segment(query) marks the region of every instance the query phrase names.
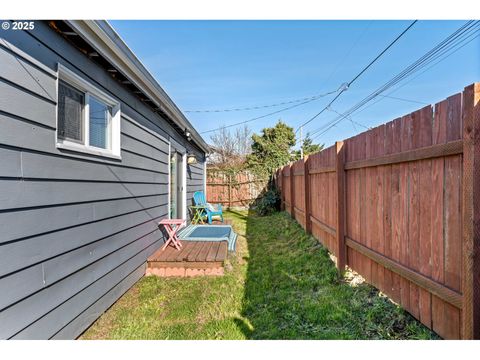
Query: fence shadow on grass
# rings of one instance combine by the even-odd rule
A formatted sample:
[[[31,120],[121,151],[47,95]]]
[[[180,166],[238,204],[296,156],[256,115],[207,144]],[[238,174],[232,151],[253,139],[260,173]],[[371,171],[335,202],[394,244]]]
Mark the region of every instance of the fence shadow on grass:
[[[271,216],[259,217],[251,210],[245,220],[245,213],[234,213],[246,222],[245,236],[247,241],[248,253],[244,258],[248,263],[241,316],[233,321],[247,339],[426,339],[435,338],[434,334],[385,297],[381,297],[376,289],[366,284],[354,287],[338,277],[335,267],[326,250],[313,238],[307,235],[299,225],[292,221],[286,213],[277,213]]]

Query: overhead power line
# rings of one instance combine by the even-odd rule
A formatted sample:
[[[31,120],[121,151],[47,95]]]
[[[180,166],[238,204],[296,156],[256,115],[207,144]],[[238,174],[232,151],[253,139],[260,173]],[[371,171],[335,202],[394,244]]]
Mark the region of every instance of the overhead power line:
[[[304,126],[312,121],[321,114],[329,107],[340,97],[342,93],[346,91],[349,87],[352,84],[386,52],[390,48],[418,21],[415,20],[404,30],[378,55],[365,67],[348,83],[342,84],[336,91],[332,91],[325,94],[320,95],[314,99],[310,99],[294,105],[263,115],[250,119],[225,126],[205,131],[200,133],[203,134],[213,132],[223,128],[228,128],[240,125],[264,118],[305,104],[334,93],[337,93],[333,100],[330,101],[329,104],[313,117],[296,129],[296,134],[301,126]]]
[[[257,120],[273,115],[279,113],[292,109],[311,102],[317,100],[321,98],[335,93],[339,91],[339,89],[333,91],[331,91],[305,101],[276,111],[269,113],[243,121],[209,130],[201,132],[201,134],[209,133],[214,132],[223,128],[228,128],[248,123]]]
[[[367,31],[370,27],[374,20],[370,20],[363,30],[355,40],[349,49],[338,63],[334,70],[332,71],[325,82],[326,83],[336,74],[341,67],[345,61],[350,55],[353,50],[364,36]]]
[[[352,124],[353,125],[357,125],[364,128],[368,130],[372,129],[371,128],[361,123],[356,121],[352,118],[349,115],[347,118]],[[331,108],[328,109],[328,110],[342,116],[344,115],[335,110]]]
[[[477,25],[472,21],[468,21],[461,27],[448,37],[438,44],[431,50],[397,75],[374,92],[355,105],[348,113],[351,114],[370,101],[374,98],[379,96],[382,92],[388,90],[388,89],[420,69],[426,66],[443,54],[458,44],[453,41],[458,41],[459,38],[469,31],[471,31],[474,25]],[[314,134],[326,128],[330,129],[329,125],[338,119],[335,119],[311,133]]]
[[[402,37],[413,27],[418,20],[415,20],[406,28],[392,41],[367,65],[351,80],[346,84],[343,88],[325,107],[312,117],[308,120],[300,125],[295,133],[298,132],[298,129],[310,123],[328,109],[352,84],[356,81],[377,61]]]
[[[469,21],[440,43],[424,56],[415,62],[419,67],[413,70],[408,76],[420,70],[436,60],[440,57],[442,58],[424,71],[422,73],[428,70],[459,50],[479,36],[480,27],[478,25],[480,21]],[[319,129],[315,130],[313,134],[321,132],[313,138],[315,139],[329,131],[329,130],[348,116],[356,112],[367,103],[372,100],[380,94],[380,90],[377,89],[377,91],[371,94],[358,103],[353,107],[344,113],[344,116],[334,119]],[[406,78],[407,76],[398,80],[397,75],[395,84],[391,85],[382,91],[386,91],[392,86]],[[422,61],[426,56],[430,57],[430,60],[426,62]],[[465,43],[462,46],[458,47],[461,43]],[[393,79],[387,83],[387,84],[392,82]],[[377,102],[381,101],[383,99],[379,99]],[[464,42],[468,39],[467,43]],[[432,50],[436,50],[433,53]]]
[[[316,98],[323,97],[323,94],[319,94],[287,101],[280,102],[264,105],[256,105],[248,106],[217,109],[183,110],[184,113],[210,113],[231,112],[248,111],[280,106],[308,100],[315,100]],[[343,64],[345,60],[350,54],[353,49],[357,46],[359,42],[363,37],[371,25],[373,21],[371,19],[349,49],[338,63],[324,82],[327,83],[331,78],[340,68]]]
[[[441,58],[440,60],[426,70],[434,66],[448,57],[461,48],[466,45],[464,42],[468,40],[468,44],[480,35],[480,21],[467,21],[466,23],[424,55],[411,64],[402,71],[352,107],[336,118],[330,121],[315,131],[311,132],[311,135],[318,134],[311,139],[315,139],[324,134],[341,121],[350,116],[366,104],[379,96],[383,93],[403,80]],[[461,47],[457,47],[463,43]]]
[[[424,105],[428,105],[428,103],[415,100],[408,99],[399,97],[397,97],[386,95],[379,94],[380,97],[392,99],[407,102],[414,103]]]
[[[210,113],[231,112],[248,111],[280,106],[294,103],[306,101],[310,100],[312,101],[325,96],[325,94],[320,94],[307,97],[271,104],[245,107],[235,108],[220,109],[202,110],[185,110],[184,113]]]
[[[431,65],[412,78],[396,88],[385,95],[378,95],[383,97],[394,98],[388,95],[393,94],[413,81],[435,66],[449,57],[460,50],[467,45],[477,38],[480,34],[476,34],[478,35],[473,37],[468,37],[460,42],[459,44],[464,43],[455,49],[456,50],[451,51],[446,55],[442,57]],[[369,105],[364,107],[360,110],[355,112],[358,114],[364,111],[380,102],[384,100],[384,98],[380,98],[375,101]]]
[[[382,56],[403,36],[404,36],[406,32],[412,28],[413,26],[418,20],[414,20],[403,32],[399,35],[375,58],[359,73],[355,76],[355,78],[350,81],[349,86],[350,86],[366,71]]]

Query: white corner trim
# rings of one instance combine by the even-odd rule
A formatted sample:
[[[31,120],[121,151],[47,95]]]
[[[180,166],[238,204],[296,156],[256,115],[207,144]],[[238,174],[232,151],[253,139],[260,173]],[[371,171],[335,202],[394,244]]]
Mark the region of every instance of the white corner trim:
[[[205,158],[205,161],[203,163],[203,184],[205,197],[207,200],[207,163]]]
[[[168,146],[169,146],[168,153],[168,193],[167,212],[167,218],[170,219],[171,219],[171,211],[170,213],[171,205],[171,145],[169,141]]]
[[[188,212],[187,211],[187,171],[187,155],[185,151],[182,156],[182,173],[183,171],[182,178],[182,204],[183,202],[182,211],[182,219],[186,219],[188,222],[187,216]]]

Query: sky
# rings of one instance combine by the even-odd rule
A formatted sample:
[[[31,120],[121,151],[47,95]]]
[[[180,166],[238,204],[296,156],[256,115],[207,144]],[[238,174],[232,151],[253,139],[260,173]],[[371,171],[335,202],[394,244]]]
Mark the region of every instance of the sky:
[[[121,20],[110,23],[208,143],[212,133],[203,133],[219,127],[255,118],[298,103],[245,111],[211,112],[186,112],[198,110],[217,110],[270,105],[323,94],[338,90],[342,83],[348,82],[368,64],[409,25],[411,21],[348,20],[344,21],[195,21],[143,20],[131,21]],[[462,91],[465,86],[480,81],[480,36],[424,73],[420,71],[384,94],[401,87],[390,95],[404,100],[385,98],[370,106],[342,121],[325,133],[314,138],[316,143],[329,145],[381,124]],[[354,83],[332,106],[303,129],[303,134],[314,131],[338,116],[334,111],[342,113],[389,80],[460,27],[465,21],[419,21]],[[296,129],[322,109],[337,93],[333,93],[304,105],[247,123],[253,132],[259,133],[263,128],[272,126],[280,119]]]

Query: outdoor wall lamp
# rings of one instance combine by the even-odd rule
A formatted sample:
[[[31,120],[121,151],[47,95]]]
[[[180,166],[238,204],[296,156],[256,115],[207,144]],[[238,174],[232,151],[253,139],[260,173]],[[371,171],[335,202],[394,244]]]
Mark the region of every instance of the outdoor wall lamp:
[[[196,157],[195,154],[191,153],[187,153],[187,164],[191,165],[192,164],[197,164],[197,162],[198,162]]]

